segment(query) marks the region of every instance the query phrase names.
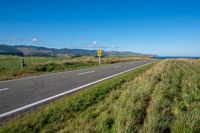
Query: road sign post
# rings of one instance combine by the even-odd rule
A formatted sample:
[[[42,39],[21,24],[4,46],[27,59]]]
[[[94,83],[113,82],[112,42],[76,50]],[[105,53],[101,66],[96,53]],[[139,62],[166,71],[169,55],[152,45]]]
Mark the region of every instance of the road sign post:
[[[100,50],[97,50],[97,55],[99,58],[99,64],[101,64],[101,62],[102,50],[98,49]]]
[[[99,56],[99,64],[101,64],[101,56]]]
[[[22,56],[21,58],[21,69],[23,69],[24,65],[24,60]]]

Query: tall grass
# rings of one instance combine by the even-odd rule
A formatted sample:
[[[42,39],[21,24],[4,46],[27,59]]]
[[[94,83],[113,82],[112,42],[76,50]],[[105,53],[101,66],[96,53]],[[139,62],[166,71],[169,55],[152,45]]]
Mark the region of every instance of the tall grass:
[[[199,132],[199,123],[200,119],[199,114],[199,88],[200,84],[199,80],[200,76],[200,66],[190,63],[186,61],[163,61],[132,81],[127,82],[122,85],[121,88],[113,91],[100,103],[87,109],[87,111],[82,112],[76,115],[76,117],[66,123],[66,127],[59,132],[130,132],[175,132]],[[181,97],[186,97],[181,93],[186,87],[188,91],[186,95],[195,94],[196,95],[189,98],[191,103],[192,99],[197,104],[187,103],[189,108],[187,112],[181,111],[184,106],[185,101]],[[186,81],[195,86],[195,93],[190,90],[191,86],[184,87],[183,84],[185,80],[186,77]],[[194,77],[190,78],[192,74]]]

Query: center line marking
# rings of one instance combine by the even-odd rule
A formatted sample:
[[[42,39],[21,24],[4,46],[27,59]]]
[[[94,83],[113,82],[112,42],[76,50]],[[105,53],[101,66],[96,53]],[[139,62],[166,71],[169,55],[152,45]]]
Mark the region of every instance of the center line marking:
[[[88,71],[90,72],[78,73],[78,75],[82,75],[92,73],[96,71]]]
[[[114,66],[114,68],[120,68],[122,66]]]
[[[0,91],[4,91],[10,89],[8,88],[2,88],[4,89],[0,89]]]

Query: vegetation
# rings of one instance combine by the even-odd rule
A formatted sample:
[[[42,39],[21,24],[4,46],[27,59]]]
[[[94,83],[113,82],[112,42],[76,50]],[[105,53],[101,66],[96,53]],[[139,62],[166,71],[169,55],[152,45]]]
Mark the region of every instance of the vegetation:
[[[85,90],[64,98],[44,107],[24,116],[19,117],[5,123],[1,127],[0,132],[81,132],[130,132],[170,132],[181,133],[183,132],[196,133],[200,131],[200,65],[194,61],[182,60],[167,60],[159,62],[155,65],[149,65],[110,80],[100,83]]]
[[[47,73],[53,72],[64,71],[79,69],[84,68],[97,66],[98,64],[98,59],[94,57],[90,56],[72,57],[24,57],[24,62],[25,66],[22,70],[20,64],[21,60],[20,57],[16,56],[0,56],[0,80],[4,80],[22,77],[33,75],[37,75]],[[134,57],[129,57],[125,58],[121,57],[114,57],[110,58],[103,58],[102,61],[102,65],[111,64],[121,62],[132,61],[148,59],[150,58]]]

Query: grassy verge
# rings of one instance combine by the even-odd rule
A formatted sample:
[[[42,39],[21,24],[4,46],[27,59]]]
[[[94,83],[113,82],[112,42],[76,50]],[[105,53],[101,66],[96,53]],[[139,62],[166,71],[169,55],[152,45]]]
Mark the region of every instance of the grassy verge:
[[[84,90],[73,95],[69,96],[50,104],[40,108],[35,111],[24,116],[18,117],[8,122],[3,124],[0,129],[0,132],[25,132],[23,133],[30,132],[61,132],[67,130],[75,130],[76,123],[74,123],[80,116],[80,120],[84,120],[83,117],[87,117],[88,122],[93,122],[91,121],[99,116],[103,110],[109,109],[109,107],[104,105],[105,101],[107,103],[109,99],[115,101],[124,89],[121,89],[123,84],[132,80],[137,76],[153,66],[153,64],[140,68],[133,71],[103,82],[93,86],[86,90]],[[96,107],[99,107],[99,110],[96,110]],[[69,124],[72,123],[72,125]]]
[[[6,57],[0,57],[0,80],[5,80],[19,78],[28,76],[39,75],[48,73],[65,71],[74,70],[85,68],[94,67],[98,65],[99,66],[97,62],[98,62],[96,58],[92,57],[68,58],[70,57],[66,58],[44,58],[40,57],[36,58],[37,57],[32,58],[31,57],[32,61],[29,61],[29,57],[25,57],[25,63],[28,62],[30,62],[22,69],[20,69],[20,58],[18,57],[8,57],[4,56]],[[136,61],[140,60],[149,59],[149,58],[130,57],[126,58],[113,57],[111,58],[106,58],[102,59],[102,64],[100,65],[105,65],[122,62],[132,61]],[[37,60],[37,63],[35,64],[34,65],[34,60]],[[44,59],[46,62],[47,63],[42,62]],[[29,63],[31,62],[32,64]]]

